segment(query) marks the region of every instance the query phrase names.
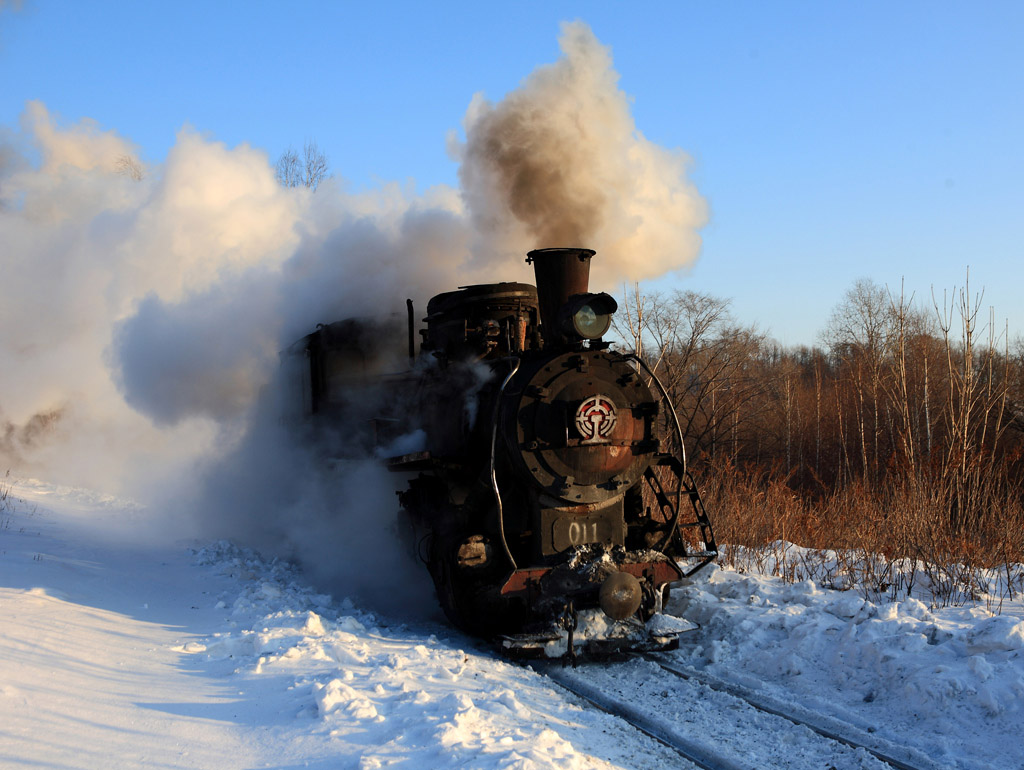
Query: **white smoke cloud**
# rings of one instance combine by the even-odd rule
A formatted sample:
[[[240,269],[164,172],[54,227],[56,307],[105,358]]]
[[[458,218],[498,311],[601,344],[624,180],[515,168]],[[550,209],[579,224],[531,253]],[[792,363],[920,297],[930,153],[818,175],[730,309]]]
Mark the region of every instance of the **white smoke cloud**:
[[[376,524],[368,529],[378,547],[395,529],[393,489],[352,483],[346,473],[323,474],[306,447],[295,445],[256,404],[274,390],[279,351],[321,324],[356,315],[382,318],[405,312],[405,297],[416,297],[421,314],[430,295],[471,283],[529,279],[523,260],[526,251],[542,246],[586,246],[599,251],[593,267],[596,289],[685,267],[696,258],[706,208],[686,177],[686,156],[651,144],[636,129],[607,50],[582,23],[564,26],[561,59],[536,71],[496,105],[475,96],[464,119],[466,142],[459,147],[461,189],[390,186],[353,196],[331,181],[312,191],[278,186],[266,153],[246,145],[230,148],[185,127],[163,164],[143,168],[132,142],[89,121],[62,126],[40,102],[28,105],[19,130],[0,135],[0,228],[5,280],[0,285],[0,463],[55,480],[109,488],[157,490],[225,529],[281,545],[349,585],[355,579],[324,532],[338,527],[338,504]]]
[[[534,248],[569,246],[591,247],[599,253],[592,266],[595,286],[613,287],[623,280],[642,280],[692,265],[702,245],[696,230],[708,220],[705,203],[685,175],[689,161],[684,153],[653,145],[635,128],[627,95],[619,89],[609,49],[599,43],[584,23],[563,24],[561,41],[562,59],[534,71],[519,88],[495,105],[476,95],[465,118],[466,143],[456,150],[461,160],[460,181],[474,230],[474,263],[492,268]]]
[[[138,181],[121,173],[119,159],[134,158],[135,148],[127,140],[88,121],[61,128],[42,104],[30,103],[6,156],[15,158],[0,169],[0,241],[3,245],[4,279],[0,293],[0,320],[5,328],[0,353],[3,387],[0,391],[0,459],[21,472],[44,474],[62,481],[123,488],[158,464],[174,469],[208,441],[217,426],[190,424],[163,431],[126,405],[107,364],[122,369],[108,352],[121,319],[164,302],[194,301],[196,296],[218,297],[225,293],[221,281],[253,269],[268,270],[291,255],[299,241],[295,230],[299,209],[293,198],[275,184],[265,154],[243,147],[231,150],[184,130],[164,166]],[[193,355],[211,357],[203,347],[216,338],[194,326],[176,330],[178,351],[194,342]],[[155,361],[172,331],[164,326],[164,336],[136,346],[141,367]],[[205,307],[205,317],[220,322],[225,311]],[[255,393],[255,367],[249,362],[248,395]],[[182,418],[209,413],[187,406]]]
[[[114,173],[118,167],[118,159],[126,156],[133,157],[137,149],[129,142],[111,131],[102,131],[94,121],[87,118],[71,128],[58,129],[45,106],[37,101],[28,103],[21,122],[24,129],[34,137],[42,156],[41,171],[51,176],[99,169]]]

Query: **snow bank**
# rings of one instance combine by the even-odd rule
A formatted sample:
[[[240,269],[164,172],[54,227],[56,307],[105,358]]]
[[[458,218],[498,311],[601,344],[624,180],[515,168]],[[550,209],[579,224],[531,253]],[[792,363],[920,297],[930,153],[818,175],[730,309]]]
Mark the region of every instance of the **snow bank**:
[[[443,627],[391,625],[373,613],[363,611],[346,599],[337,604],[302,583],[300,575],[287,562],[262,560],[256,553],[222,542],[195,551],[195,561],[222,576],[238,578],[239,582],[216,599],[230,630],[215,633],[202,642],[179,647],[181,653],[197,656],[215,671],[220,667],[241,686],[260,691],[268,698],[287,696],[290,714],[308,734],[324,741],[323,752],[352,758],[350,767],[376,768],[405,760],[422,767],[552,768],[657,767],[666,757],[646,759],[631,730],[625,745],[613,736],[623,728],[605,715],[590,713],[566,702],[532,671],[499,659],[490,650]]]
[[[129,768],[144,766],[229,769],[253,767],[375,768],[390,764],[437,768],[658,768],[679,765],[677,756],[609,716],[578,706],[536,673],[499,659],[491,649],[437,623],[397,623],[314,589],[295,566],[220,542],[186,551],[182,545],[154,550],[127,534],[140,524],[135,508],[101,495],[20,481],[0,512],[0,604],[5,612],[0,644],[0,724],[6,725],[0,765]],[[680,617],[701,627],[683,636],[681,649],[664,657],[757,691],[758,697],[840,720],[957,770],[1021,766],[1018,732],[1024,698],[1024,623],[1019,603],[994,616],[982,607],[935,609],[914,598],[888,602],[866,600],[859,592],[830,590],[808,579],[794,583],[712,567],[688,584],[674,586],[664,622]],[[811,745],[798,731],[781,733],[755,715],[742,724],[699,686],[693,699],[670,699],[674,685],[645,660],[579,669],[593,680],[614,681],[624,697],[673,715],[673,726],[697,739],[713,733],[739,756],[776,756],[761,749],[773,741],[793,768],[814,770],[828,764],[801,758],[794,746]]]
[[[1016,615],[994,616],[981,606],[935,609],[914,598],[875,604],[858,592],[823,589],[810,580],[785,584],[779,578],[742,574],[713,566],[674,593],[667,610],[699,623],[702,627],[676,655],[685,662],[734,682],[763,689],[786,702],[798,702],[904,745],[915,746],[937,760],[958,767],[990,767],[1020,756],[1015,734],[1024,709],[1024,621]]]

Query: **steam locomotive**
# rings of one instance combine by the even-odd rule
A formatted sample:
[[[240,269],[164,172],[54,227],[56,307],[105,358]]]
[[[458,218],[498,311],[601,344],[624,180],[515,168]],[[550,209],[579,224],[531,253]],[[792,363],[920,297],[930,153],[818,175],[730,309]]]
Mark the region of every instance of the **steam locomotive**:
[[[350,447],[352,425],[359,424],[365,446],[373,446],[392,472],[407,474],[398,501],[418,533],[419,553],[430,572],[441,607],[452,622],[473,634],[497,640],[511,653],[575,656],[578,650],[661,649],[675,645],[681,629],[660,613],[671,582],[690,576],[718,556],[711,524],[685,463],[682,433],[671,402],[654,373],[638,357],[615,352],[604,339],[618,305],[609,294],[588,292],[591,249],[549,248],[529,252],[537,284],[503,283],[469,286],[435,296],[429,302],[418,352],[412,301],[407,302],[408,361],[399,375],[380,372],[391,365],[381,343],[407,336],[393,326],[353,319],[322,326],[294,346],[306,411],[323,424],[345,425]]]

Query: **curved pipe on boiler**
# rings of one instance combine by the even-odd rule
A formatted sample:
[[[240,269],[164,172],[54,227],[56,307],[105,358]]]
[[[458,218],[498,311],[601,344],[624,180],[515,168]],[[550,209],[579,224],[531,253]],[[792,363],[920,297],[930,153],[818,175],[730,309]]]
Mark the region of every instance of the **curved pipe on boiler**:
[[[500,536],[503,550],[514,572],[518,569],[508,545],[504,527],[503,506],[496,476],[495,464],[497,436],[501,403],[503,394],[509,382],[519,370],[521,360],[515,357],[512,369],[502,383],[496,397],[492,421],[491,455],[490,460],[490,479],[496,503]]]

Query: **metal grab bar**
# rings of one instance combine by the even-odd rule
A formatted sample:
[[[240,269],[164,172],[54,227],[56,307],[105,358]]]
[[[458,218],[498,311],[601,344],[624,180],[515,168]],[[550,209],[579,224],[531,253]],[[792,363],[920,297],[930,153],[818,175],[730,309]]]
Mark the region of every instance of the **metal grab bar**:
[[[519,370],[521,359],[514,358],[514,366],[503,382],[497,394],[493,411],[490,466],[490,478],[497,508],[499,531],[504,552],[512,567],[513,571],[517,570],[517,566],[509,548],[504,528],[503,511],[503,506],[497,482],[495,466],[497,434],[501,403],[504,391],[509,382]]]

